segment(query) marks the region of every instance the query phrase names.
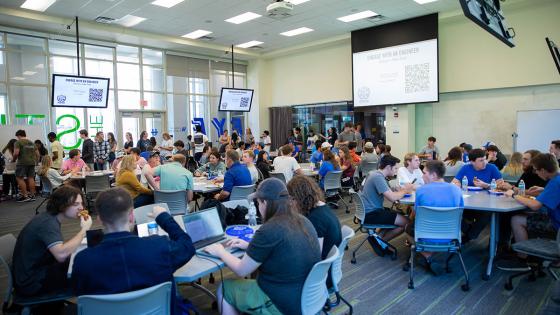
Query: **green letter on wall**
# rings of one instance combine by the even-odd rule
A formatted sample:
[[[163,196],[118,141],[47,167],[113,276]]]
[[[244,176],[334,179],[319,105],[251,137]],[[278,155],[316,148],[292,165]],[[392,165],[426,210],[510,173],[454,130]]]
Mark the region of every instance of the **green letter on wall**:
[[[57,140],[59,140],[66,134],[71,134],[79,130],[80,126],[80,122],[78,118],[74,115],[68,114],[64,114],[66,115],[62,115],[57,118],[56,123],[58,125],[62,119],[67,118],[73,119],[75,121],[75,125],[73,128],[65,130],[57,134]],[[80,137],[74,146],[63,146],[64,149],[68,149],[69,150],[79,148],[82,142],[82,140]]]

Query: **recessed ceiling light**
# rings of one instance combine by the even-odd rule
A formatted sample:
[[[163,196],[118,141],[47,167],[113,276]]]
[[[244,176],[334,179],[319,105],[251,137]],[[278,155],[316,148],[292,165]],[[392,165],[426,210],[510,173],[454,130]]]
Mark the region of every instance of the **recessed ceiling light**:
[[[416,2],[420,4],[424,4],[437,1],[438,0],[413,0]]]
[[[286,0],[286,2],[292,3],[294,5],[298,5],[302,3],[310,1],[311,0]]]
[[[23,77],[13,77],[10,79],[15,80],[22,81],[26,79]]]
[[[26,9],[44,12],[47,8],[51,6],[57,0],[27,0],[19,7]]]
[[[191,39],[195,39],[208,35],[212,33],[211,31],[201,30],[197,30],[190,33],[186,34],[181,37],[183,37]]]
[[[358,20],[375,16],[379,15],[378,14],[370,10],[365,10],[367,11],[364,11],[349,15],[337,18],[339,20],[343,22],[350,22]]]
[[[170,8],[184,1],[185,0],[155,0],[157,1],[153,1],[151,4],[167,8]]]
[[[262,44],[264,43],[259,41],[254,40],[252,41],[251,41],[237,45],[236,46],[236,47],[243,48],[247,48]]]
[[[132,15],[127,15],[119,19],[117,23],[122,25],[126,27],[131,27],[136,25],[146,20],[146,18],[136,16]]]
[[[30,76],[35,74],[38,72],[32,71],[25,71],[21,74],[28,76]]]
[[[229,22],[235,24],[239,24],[261,17],[261,15],[251,12],[247,12],[231,18],[230,18],[224,21]]]
[[[281,35],[290,37],[313,31],[314,30],[306,27],[302,27],[300,28],[288,31],[279,34]]]

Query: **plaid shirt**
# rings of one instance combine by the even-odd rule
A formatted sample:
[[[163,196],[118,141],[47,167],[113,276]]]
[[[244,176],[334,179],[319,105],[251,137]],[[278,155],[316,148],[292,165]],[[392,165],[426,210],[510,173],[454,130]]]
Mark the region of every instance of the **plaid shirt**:
[[[95,163],[99,159],[107,160],[109,155],[110,149],[109,142],[104,140],[103,142],[94,141],[93,151]]]

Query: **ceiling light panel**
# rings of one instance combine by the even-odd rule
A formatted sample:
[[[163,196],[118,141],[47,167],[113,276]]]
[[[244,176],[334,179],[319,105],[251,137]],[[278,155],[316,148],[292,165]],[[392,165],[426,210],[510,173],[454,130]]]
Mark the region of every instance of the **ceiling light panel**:
[[[185,0],[155,0],[157,1],[153,1],[151,4],[167,8],[170,8],[184,1]]]
[[[257,18],[261,17],[261,15],[251,12],[247,12],[242,14],[241,14],[231,18],[224,20],[227,22],[235,24],[240,24]]]
[[[343,22],[350,22],[362,19],[369,18],[375,16],[379,15],[378,14],[370,10],[365,10],[367,11],[364,11],[349,15],[337,18],[339,20]]]
[[[306,33],[313,31],[314,30],[306,27],[302,27],[300,28],[288,31],[279,34],[281,35],[290,37]]]
[[[434,2],[438,0],[413,0],[416,2],[420,4],[424,4]]]
[[[247,48],[263,44],[263,42],[258,41],[254,40],[242,44],[236,45],[236,47],[243,48]]]
[[[191,39],[195,39],[208,35],[212,33],[211,31],[201,30],[197,30],[190,33],[186,34],[181,37],[183,37]]]
[[[136,16],[132,15],[127,15],[120,19],[119,19],[117,23],[126,27],[131,27],[136,25],[146,20],[146,18]]]
[[[57,0],[26,0],[20,7],[24,9],[26,9],[44,12],[47,8],[51,6]]]
[[[293,3],[291,4],[298,5],[309,1],[311,0],[286,0],[286,2]]]

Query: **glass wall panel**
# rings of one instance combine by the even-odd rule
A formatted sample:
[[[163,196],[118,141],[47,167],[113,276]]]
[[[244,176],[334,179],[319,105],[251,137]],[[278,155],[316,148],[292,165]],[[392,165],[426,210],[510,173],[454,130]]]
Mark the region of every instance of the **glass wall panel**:
[[[0,81],[6,81],[6,65],[5,56],[6,54],[2,51],[0,49]],[[1,38],[1,33],[0,36]]]
[[[113,48],[109,47],[105,47],[93,45],[84,45],[85,51],[85,57],[88,58],[107,60],[113,61]]]
[[[52,56],[50,59],[51,70],[53,74],[62,74],[77,75],[78,71],[77,70],[77,59],[70,57]]]
[[[163,52],[159,50],[155,50],[144,48],[142,50],[142,63],[145,65],[153,65],[162,66],[163,64]]]
[[[14,50],[25,51],[29,53],[33,52],[34,53],[45,54],[45,40],[42,38],[21,35],[11,34],[7,34],[7,49]]]
[[[22,83],[47,84],[46,56],[41,54],[36,54],[30,53],[26,52],[9,52],[7,55],[7,63],[9,67],[10,81],[13,81]]]
[[[140,92],[132,91],[118,91],[118,99],[119,109],[140,109]]]
[[[115,87],[115,84],[113,72],[113,62],[109,61],[90,60],[86,59],[85,62],[85,72],[87,76],[102,77],[110,79],[110,87],[113,88]]]
[[[50,115],[48,115],[51,108],[49,103],[50,99],[47,92],[47,87],[21,86],[12,85],[9,90],[10,96],[10,112],[13,118],[15,114],[23,114],[44,115],[45,119]]]
[[[118,45],[116,49],[117,51],[117,61],[136,63],[140,62],[139,61],[139,56],[138,47],[126,46],[122,45]]]
[[[147,105],[143,107],[145,108],[143,109],[156,109],[161,110],[165,108],[164,99],[163,94],[161,93],[144,92],[144,100],[147,101]]]
[[[117,63],[117,71],[118,85],[118,89],[123,89],[140,90],[140,68],[138,64],[133,64]]]
[[[149,66],[143,66],[143,89],[147,91],[163,91],[164,85],[163,76],[164,78],[163,69],[159,68]]]
[[[76,57],[76,43],[69,42],[65,41],[55,40],[50,40],[48,41],[49,45],[49,52],[52,54],[69,56]]]

